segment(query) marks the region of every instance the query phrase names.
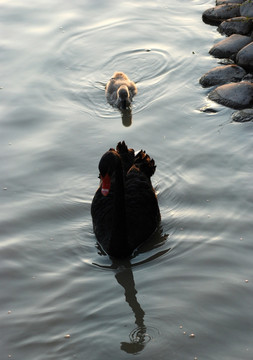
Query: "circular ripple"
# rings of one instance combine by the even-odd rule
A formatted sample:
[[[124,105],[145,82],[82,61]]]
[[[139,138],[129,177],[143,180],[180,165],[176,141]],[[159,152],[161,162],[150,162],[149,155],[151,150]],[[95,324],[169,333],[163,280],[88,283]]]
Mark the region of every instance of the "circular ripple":
[[[148,333],[146,327],[138,327],[131,331],[131,332],[129,335],[130,341],[133,343],[146,344],[153,339],[154,335],[152,334],[156,332],[152,331],[155,329],[158,333],[158,330],[154,328],[149,328]]]
[[[56,81],[54,88],[59,88],[66,101],[70,101],[74,106],[78,106],[84,112],[104,118],[112,118],[119,117],[119,111],[113,108],[106,102],[105,93],[105,85],[115,71],[122,71],[126,73],[132,81],[136,82],[138,90],[133,102],[133,112],[138,112],[149,106],[152,102],[156,101],[168,91],[169,74],[177,66],[170,53],[167,48],[163,48],[151,47],[152,48],[139,47],[140,44],[135,32],[130,34],[130,39],[134,34],[134,40],[127,43],[122,42],[122,35],[127,27],[131,29],[134,25],[127,20],[121,19],[121,20],[103,25],[99,25],[88,28],[84,27],[74,33],[65,32],[59,35],[52,51],[52,57],[45,66],[44,72],[47,72],[50,78]],[[140,26],[148,26],[145,22]],[[108,41],[108,39],[113,39],[113,41]],[[134,26],[137,26],[137,21]]]
[[[67,96],[73,100],[83,108],[83,110],[91,114],[95,114],[103,118],[119,117],[119,113],[117,109],[112,108],[106,101],[105,96],[105,86],[107,82],[111,77],[115,71],[119,70],[124,72],[137,84],[138,92],[134,99],[132,108],[135,113],[144,109],[152,103],[156,101],[168,91],[168,74],[171,70],[171,66],[172,62],[169,53],[164,50],[156,49],[135,49],[137,50],[127,51],[115,54],[97,67],[93,72],[88,74],[84,77],[81,77],[79,81],[65,77],[62,81],[72,83],[72,89]],[[73,73],[67,72],[72,77]],[[67,83],[63,87],[68,88]]]
[[[138,89],[138,93],[134,99],[133,106],[134,112],[139,112],[164,95],[168,89],[168,83],[169,73],[173,67],[173,63],[172,58],[168,52],[168,51],[162,49],[154,48],[147,49],[143,48],[144,49],[138,49],[122,52],[117,54],[105,63],[105,68],[111,68],[113,74],[113,69],[118,69],[126,72],[129,76],[136,84]]]
[[[133,80],[137,83],[151,79],[156,79],[156,78],[169,72],[171,68],[171,62],[172,58],[169,53],[165,50],[160,49],[156,48],[141,48],[118,53],[113,55],[106,61],[104,65],[107,68],[111,68],[113,72],[116,69],[125,69],[125,71],[129,70],[132,74]]]
[[[147,344],[151,341],[158,338],[159,335],[160,337],[160,333],[158,329],[154,327],[148,326],[149,327],[143,326],[139,326],[131,331],[129,335],[130,342],[122,342],[121,345],[121,350],[123,350],[128,353],[135,354],[136,354],[142,351]]]

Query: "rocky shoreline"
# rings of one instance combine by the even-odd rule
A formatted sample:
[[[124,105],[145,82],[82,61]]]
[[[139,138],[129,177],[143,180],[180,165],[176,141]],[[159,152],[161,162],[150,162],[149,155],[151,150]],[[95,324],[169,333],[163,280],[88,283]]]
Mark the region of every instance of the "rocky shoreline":
[[[225,106],[238,110],[232,114],[233,121],[240,122],[253,121],[253,0],[216,0],[216,6],[203,12],[202,18],[205,23],[217,26],[220,33],[226,35],[226,38],[217,43],[210,49],[209,54],[220,59],[225,59],[225,65],[217,66],[206,73],[198,80],[203,87],[212,87],[216,86],[208,95],[209,99]]]

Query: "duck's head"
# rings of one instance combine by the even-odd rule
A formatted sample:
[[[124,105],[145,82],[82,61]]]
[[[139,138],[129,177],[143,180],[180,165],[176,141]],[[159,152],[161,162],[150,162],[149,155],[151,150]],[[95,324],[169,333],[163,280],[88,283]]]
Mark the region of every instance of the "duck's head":
[[[117,97],[118,107],[122,109],[125,109],[130,106],[131,103],[129,91],[128,87],[126,85],[122,85],[118,88],[117,93]]]

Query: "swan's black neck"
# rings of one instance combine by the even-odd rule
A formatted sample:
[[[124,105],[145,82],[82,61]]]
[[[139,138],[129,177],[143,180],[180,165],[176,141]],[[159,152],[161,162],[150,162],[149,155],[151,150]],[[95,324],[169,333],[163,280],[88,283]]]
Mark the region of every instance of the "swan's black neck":
[[[112,230],[109,248],[109,254],[115,257],[125,257],[129,251],[127,239],[127,228],[126,215],[125,192],[125,186],[122,165],[120,160],[115,171],[115,177],[113,205],[113,212],[112,216],[113,220],[112,226]]]

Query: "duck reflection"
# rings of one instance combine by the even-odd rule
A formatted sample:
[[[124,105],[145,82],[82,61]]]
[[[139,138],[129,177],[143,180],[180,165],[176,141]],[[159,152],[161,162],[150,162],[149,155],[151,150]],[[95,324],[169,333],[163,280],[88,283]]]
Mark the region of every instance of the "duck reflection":
[[[131,108],[127,108],[123,110],[122,108],[121,112],[122,120],[122,124],[126,127],[128,127],[132,125],[132,113]]]

